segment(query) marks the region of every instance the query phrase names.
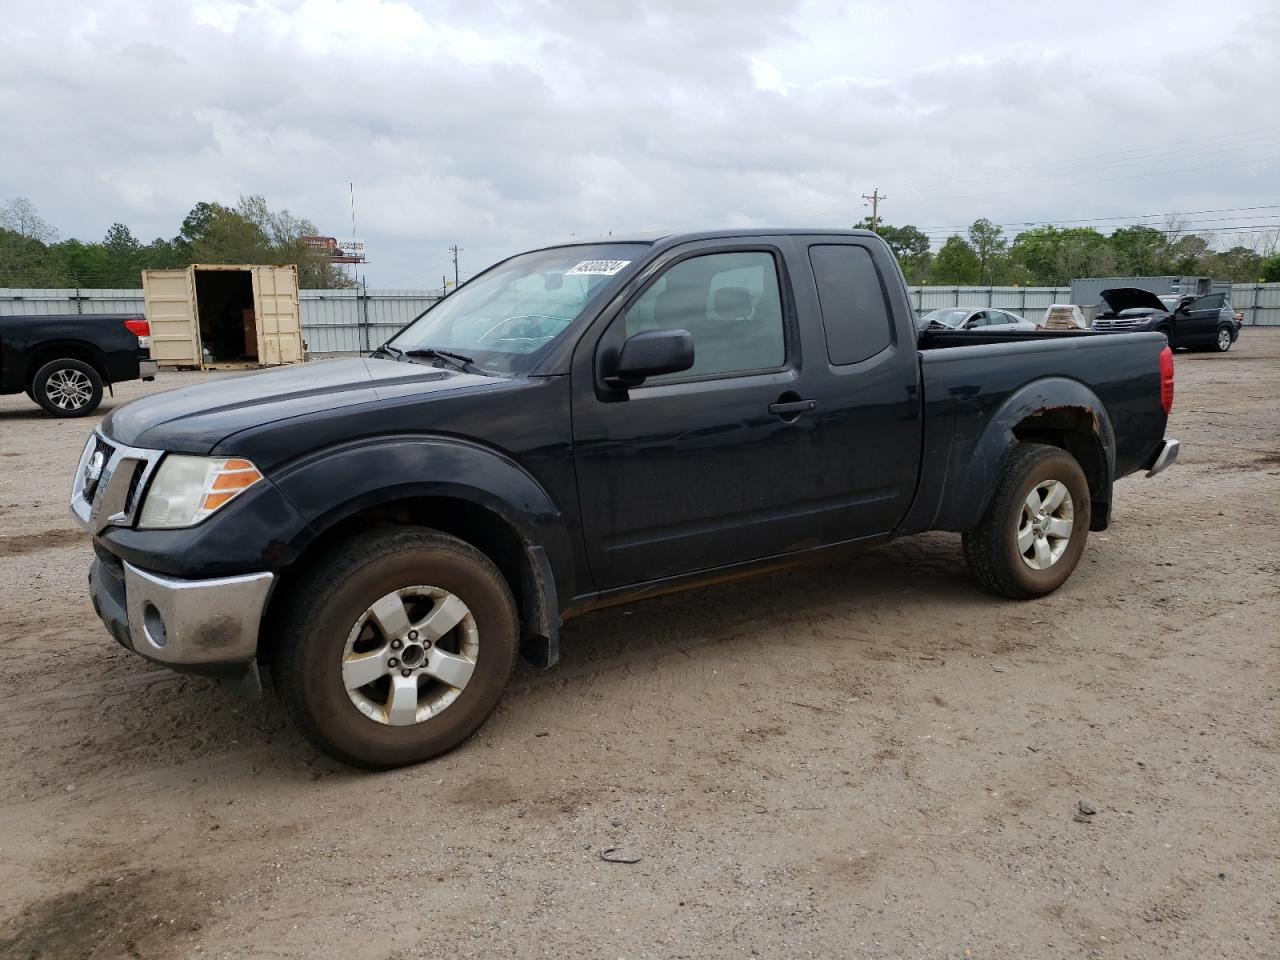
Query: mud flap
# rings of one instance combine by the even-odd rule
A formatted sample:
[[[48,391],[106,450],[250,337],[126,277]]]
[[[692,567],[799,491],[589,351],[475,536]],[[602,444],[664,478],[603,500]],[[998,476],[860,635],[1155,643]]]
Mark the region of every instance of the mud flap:
[[[526,547],[522,576],[522,592],[524,599],[520,648],[521,655],[536,668],[549,668],[560,660],[559,639],[560,619],[555,581],[545,550],[539,546]]]

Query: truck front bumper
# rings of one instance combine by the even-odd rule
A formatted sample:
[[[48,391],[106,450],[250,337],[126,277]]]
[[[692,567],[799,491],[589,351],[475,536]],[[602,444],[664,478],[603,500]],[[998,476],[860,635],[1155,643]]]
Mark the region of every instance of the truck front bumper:
[[[259,627],[274,580],[272,572],[197,580],[185,580],[152,573],[118,560],[99,556],[94,560],[88,576],[93,607],[118,643],[145,658],[180,671],[208,675],[247,684],[246,692],[253,693],[258,686],[256,663]]]

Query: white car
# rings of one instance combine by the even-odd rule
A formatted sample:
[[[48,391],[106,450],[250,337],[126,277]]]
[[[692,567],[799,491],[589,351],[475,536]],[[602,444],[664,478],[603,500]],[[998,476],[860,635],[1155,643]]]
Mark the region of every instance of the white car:
[[[939,308],[917,319],[917,329],[922,331],[936,325],[954,330],[978,330],[984,333],[1022,332],[1035,332],[1038,328],[1036,324],[1024,318],[1006,311],[990,308],[959,308]]]

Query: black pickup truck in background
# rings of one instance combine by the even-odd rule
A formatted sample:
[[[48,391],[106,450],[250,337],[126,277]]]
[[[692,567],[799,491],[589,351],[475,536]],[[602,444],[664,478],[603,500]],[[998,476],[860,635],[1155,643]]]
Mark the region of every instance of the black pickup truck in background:
[[[58,417],[86,416],[99,406],[105,389],[116,383],[139,379],[154,380],[157,365],[149,359],[149,325],[144,318],[132,315],[57,315],[49,316],[0,316],[0,394],[25,393],[48,413]]]
[[[1115,481],[1143,469],[1152,476],[1174,461],[1179,445],[1163,436],[1173,397],[1173,358],[1161,334],[924,332],[920,337],[897,261],[881,239],[864,231],[756,231],[653,237],[563,245],[522,254],[490,267],[365,358],[324,361],[203,384],[141,399],[113,411],[89,439],[73,482],[72,510],[95,540],[89,588],[95,608],[118,642],[153,661],[257,689],[262,662],[302,732],[323,750],[348,763],[379,769],[423,760],[463,742],[495,708],[518,649],[542,665],[557,661],[561,620],[597,607],[813,559],[837,548],[866,547],[927,530],[956,531],[976,579],[1007,598],[1035,598],[1058,588],[1077,566],[1089,532],[1108,528]]]

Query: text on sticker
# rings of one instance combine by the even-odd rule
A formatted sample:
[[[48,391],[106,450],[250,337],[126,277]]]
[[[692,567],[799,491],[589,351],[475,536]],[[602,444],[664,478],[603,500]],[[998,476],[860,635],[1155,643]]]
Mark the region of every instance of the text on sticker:
[[[566,272],[565,276],[598,275],[614,275],[632,261],[626,260],[589,260],[580,262]]]

